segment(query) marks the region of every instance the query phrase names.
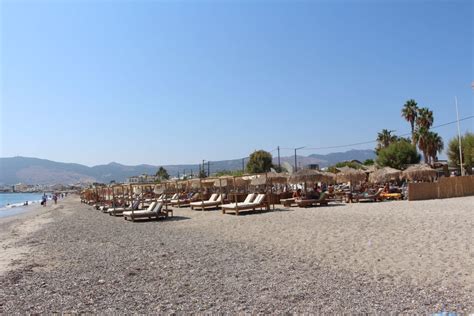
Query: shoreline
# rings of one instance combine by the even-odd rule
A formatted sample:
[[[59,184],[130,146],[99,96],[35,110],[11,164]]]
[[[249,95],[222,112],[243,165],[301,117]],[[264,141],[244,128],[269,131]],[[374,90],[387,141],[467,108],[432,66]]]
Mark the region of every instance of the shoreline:
[[[151,313],[194,312],[198,311],[263,313],[280,312],[395,312],[434,313],[442,311],[472,312],[472,282],[469,225],[474,219],[469,207],[474,201],[474,197],[432,201],[365,203],[327,207],[282,209],[239,216],[224,215],[219,211],[202,212],[174,208],[174,218],[163,221],[130,222],[101,213],[71,197],[58,205],[32,215],[24,214],[8,221],[20,236],[12,247],[24,249],[28,256],[23,256],[0,277],[0,286],[6,290],[0,297],[0,313],[35,313],[52,311],[75,312],[130,312]],[[2,243],[11,238],[0,233]],[[6,221],[0,218],[0,228],[4,227]]]
[[[0,258],[0,276],[14,269],[13,263],[20,261],[31,253],[31,248],[26,245],[18,246],[18,244],[25,240],[30,235],[44,228],[44,225],[53,221],[50,213],[60,208],[60,205],[49,205],[45,207],[39,204],[29,205],[28,208],[24,208],[18,213],[0,217],[0,248],[2,251],[2,255]],[[9,211],[1,211],[5,212]]]

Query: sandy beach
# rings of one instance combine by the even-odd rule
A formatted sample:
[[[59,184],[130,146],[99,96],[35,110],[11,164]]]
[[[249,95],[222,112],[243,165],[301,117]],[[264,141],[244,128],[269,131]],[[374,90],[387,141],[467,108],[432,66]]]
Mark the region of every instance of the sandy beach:
[[[350,313],[361,312],[431,313],[443,311],[473,312],[472,295],[473,273],[472,230],[474,197],[412,202],[396,202],[345,204],[304,209],[294,208],[242,215],[222,215],[220,211],[192,211],[188,208],[174,209],[174,218],[164,221],[127,222],[123,218],[109,216],[80,203],[77,197],[70,197],[53,206],[36,210],[17,216],[0,220],[0,242],[2,254],[0,262],[0,313],[87,312],[155,313],[160,312],[245,312],[254,313],[293,312]]]

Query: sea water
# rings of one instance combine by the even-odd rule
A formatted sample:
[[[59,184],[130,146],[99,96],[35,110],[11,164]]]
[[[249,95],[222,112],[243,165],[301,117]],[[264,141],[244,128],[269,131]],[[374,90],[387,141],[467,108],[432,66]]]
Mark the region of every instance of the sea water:
[[[43,194],[37,193],[0,193],[0,217],[12,216],[26,211],[28,207],[23,205],[28,201],[28,205],[40,203]]]

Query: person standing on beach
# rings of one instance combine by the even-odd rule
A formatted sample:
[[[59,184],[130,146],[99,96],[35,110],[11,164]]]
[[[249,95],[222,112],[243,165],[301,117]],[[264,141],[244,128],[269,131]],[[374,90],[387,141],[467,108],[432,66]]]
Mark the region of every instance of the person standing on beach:
[[[53,196],[54,204],[57,204],[57,200],[58,198],[57,194],[54,194]]]
[[[47,196],[44,192],[44,196],[43,194],[41,205],[42,203],[43,207],[46,207],[47,197]]]

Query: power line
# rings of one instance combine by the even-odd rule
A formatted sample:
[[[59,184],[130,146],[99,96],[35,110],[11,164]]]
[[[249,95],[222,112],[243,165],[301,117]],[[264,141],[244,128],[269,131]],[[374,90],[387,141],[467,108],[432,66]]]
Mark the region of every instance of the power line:
[[[341,145],[334,146],[318,147],[307,147],[301,150],[316,150],[331,149],[348,147],[362,145],[368,144],[377,143],[377,140],[370,140],[372,141],[368,141],[356,143]],[[431,129],[435,129],[449,125],[457,123],[457,120],[441,124],[431,127]],[[474,118],[474,115],[470,116],[468,116],[459,120],[459,121],[463,121]],[[407,136],[411,135],[411,132],[406,132],[408,133],[401,134],[398,136]],[[281,148],[284,149],[288,149],[286,148]],[[290,149],[294,149],[292,148],[287,148]]]
[[[311,147],[307,146],[299,149],[300,150],[318,150],[333,149],[349,147],[377,143],[377,140],[372,140],[368,141],[347,144],[331,146],[321,147]],[[435,129],[457,123],[457,120],[449,122],[430,127],[431,129]],[[272,153],[279,150],[294,150],[294,147],[277,147],[271,150],[268,150],[268,152]],[[468,120],[474,118],[474,115],[471,115],[458,120],[461,121],[459,122]],[[237,160],[248,159],[251,157],[249,156],[233,159],[229,160]],[[403,134],[397,136],[410,136],[412,132],[408,132]],[[395,132],[397,130],[392,130]],[[209,162],[212,164],[212,161]]]

